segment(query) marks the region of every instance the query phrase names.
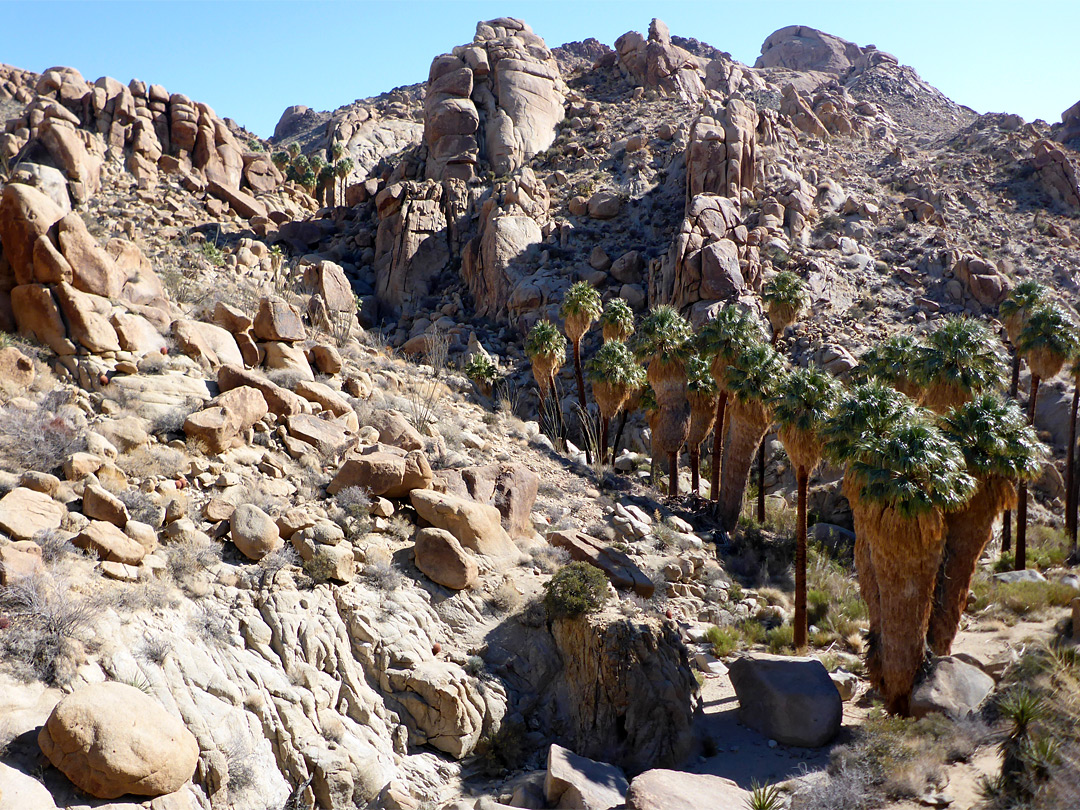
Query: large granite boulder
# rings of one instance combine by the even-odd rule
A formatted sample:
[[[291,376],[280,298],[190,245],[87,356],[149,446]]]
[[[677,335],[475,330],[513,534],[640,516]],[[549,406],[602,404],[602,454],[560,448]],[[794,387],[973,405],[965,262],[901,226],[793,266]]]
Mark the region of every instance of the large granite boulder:
[[[627,780],[621,769],[612,765],[586,758],[556,744],[552,744],[549,749],[544,785],[544,792],[549,806],[564,808],[582,808],[586,810],[612,810],[623,806],[628,786]]]
[[[729,674],[739,700],[739,718],[742,723],[781,743],[804,747],[820,747],[833,739],[840,729],[843,711],[839,692],[821,662],[814,658],[754,654],[738,658],[729,664]]]
[[[39,733],[38,742],[45,757],[81,790],[95,798],[112,799],[128,794],[153,797],[176,792],[193,776],[199,756],[199,745],[181,720],[168,712],[155,700],[134,687],[116,682],[88,684],[60,700]]]
[[[447,530],[466,548],[479,554],[491,557],[510,557],[519,553],[517,547],[501,525],[501,515],[495,507],[455,495],[428,489],[413,489],[409,494],[412,505],[423,520],[436,527]]]
[[[863,54],[858,45],[840,38],[806,26],[793,25],[779,29],[768,36],[762,45],[761,54],[755,62],[754,68],[780,67],[798,71],[818,71],[842,76],[859,62]]]
[[[717,776],[662,769],[653,769],[636,776],[631,782],[626,797],[626,810],[740,810],[747,806],[751,794],[729,779]]]
[[[994,679],[977,667],[952,656],[935,658],[931,668],[912,693],[910,705],[911,716],[920,717],[932,712],[939,712],[956,719],[964,718],[975,713],[994,687]]]
[[[686,101],[694,102],[705,93],[704,77],[709,60],[695,55],[673,43],[668,27],[660,19],[651,20],[647,39],[635,31],[628,32],[617,39],[615,45],[618,65],[624,74],[636,85],[654,89],[665,95],[674,95]]]

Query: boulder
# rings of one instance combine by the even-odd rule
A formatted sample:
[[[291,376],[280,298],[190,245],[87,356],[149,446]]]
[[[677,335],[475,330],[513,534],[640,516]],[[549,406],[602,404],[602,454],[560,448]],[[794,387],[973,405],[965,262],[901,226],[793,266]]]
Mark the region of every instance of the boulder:
[[[241,364],[225,364],[218,371],[217,380],[219,388],[223,391],[228,391],[241,386],[251,387],[259,391],[263,396],[269,411],[278,416],[286,416],[304,412],[304,398],[277,385],[256,372],[245,370]]]
[[[294,388],[295,393],[320,406],[323,410],[328,411],[335,416],[346,416],[355,413],[346,398],[336,391],[323,383],[305,380],[300,380]],[[421,449],[419,448],[402,448],[406,449]],[[384,413],[382,410],[376,413]]]
[[[47,233],[40,235],[35,242],[33,250],[34,280],[40,283],[55,284],[62,282],[71,283],[74,275],[73,270],[69,262],[55,246]]]
[[[96,798],[113,799],[124,795],[159,796],[176,792],[194,775],[199,756],[199,746],[182,721],[167,711],[155,700],[134,687],[116,682],[88,684],[61,699],[38,734],[38,742],[44,756],[79,789]]]
[[[89,518],[108,522],[118,527],[123,528],[129,520],[128,510],[124,503],[114,495],[98,485],[89,484],[84,488],[83,501],[83,514]]]
[[[66,508],[46,494],[23,487],[17,487],[0,498],[0,529],[16,540],[31,540],[40,532],[59,528],[67,512]]]
[[[910,713],[917,718],[932,712],[940,712],[957,720],[974,714],[993,689],[995,683],[992,677],[979,668],[956,657],[936,657],[930,670],[914,689],[910,701]]]
[[[311,294],[317,294],[321,296],[329,312],[355,312],[356,306],[353,290],[340,265],[326,259],[305,267],[303,279],[304,285]]]
[[[0,805],[11,810],[58,810],[48,789],[38,780],[4,763],[0,763]]]
[[[33,361],[15,347],[8,347],[0,350],[0,385],[5,385],[16,391],[27,391],[34,380],[36,373]]]
[[[286,428],[290,436],[311,446],[321,454],[327,456],[336,456],[350,447],[355,441],[340,421],[323,419],[309,414],[297,414],[286,418]]]
[[[280,548],[283,544],[278,526],[272,518],[259,508],[251,504],[240,504],[233,512],[230,519],[231,538],[238,550],[251,560],[259,561],[268,554]]]
[[[47,233],[65,215],[63,210],[47,196],[33,187],[20,183],[7,183],[0,198],[0,242],[5,256],[11,265],[17,284],[31,284],[34,279],[34,268],[33,253],[36,240]]]
[[[399,411],[380,409],[371,412],[366,418],[366,424],[376,429],[379,433],[379,439],[381,443],[391,445],[406,451],[421,450],[424,446],[423,438],[407,419]]]
[[[615,191],[608,189],[601,189],[593,194],[588,200],[588,214],[591,218],[605,220],[614,218],[620,213],[623,202],[622,197]]]
[[[738,658],[729,664],[729,674],[739,700],[739,720],[745,725],[780,743],[804,747],[820,747],[833,739],[840,729],[843,711],[841,698],[825,667],[815,658],[754,654]]]
[[[522,464],[494,464],[484,466],[445,471],[440,474],[447,483],[447,491],[468,496],[481,503],[486,503],[496,507],[502,516],[503,526],[512,537],[527,537],[533,534],[531,515],[539,485],[539,476]]]
[[[544,784],[545,797],[549,805],[558,808],[578,808],[582,810],[612,810],[623,806],[628,787],[625,775],[618,767],[579,756],[557,744],[552,744],[549,749],[547,767]]]
[[[417,533],[414,546],[415,565],[433,581],[453,590],[460,590],[472,587],[477,583],[478,567],[474,557],[462,547],[453,534],[445,530],[434,528],[424,528]]]
[[[247,193],[223,183],[216,179],[210,179],[206,188],[207,192],[213,196],[227,203],[242,217],[249,219],[253,217],[266,217],[269,213],[264,203]]]
[[[290,377],[311,381],[314,381],[314,376],[304,351],[297,345],[291,343],[271,341],[261,345],[265,353],[263,361],[265,368],[272,370],[277,370],[290,372]]]
[[[644,598],[651,598],[655,590],[654,584],[626,554],[578,530],[550,532],[547,536],[548,542],[553,546],[567,550],[573,560],[586,562],[602,570],[616,588],[631,589]]]
[[[703,72],[709,60],[695,55],[673,43],[669,30],[664,22],[654,18],[651,22],[647,39],[635,31],[628,32],[617,39],[615,43],[616,63],[635,85],[656,90],[662,95],[675,95],[685,101],[694,102],[704,93]]]
[[[61,219],[57,225],[59,249],[72,269],[71,285],[80,291],[110,299],[119,299],[126,279],[111,257],[88,231],[81,217],[73,211]]]
[[[388,445],[377,444],[364,448],[346,459],[327,488],[328,494],[333,495],[343,489],[356,486],[369,490],[373,496],[384,496],[388,498],[400,498],[415,490],[429,487],[433,479],[432,471],[423,452],[418,450],[406,452]]]
[[[62,283],[56,286],[56,293],[60,308],[69,327],[70,338],[84,347],[91,353],[115,352],[120,350],[119,337],[107,318],[113,307],[106,298],[93,294],[81,292],[72,285]]]
[[[843,76],[862,60],[863,52],[857,44],[806,26],[795,25],[782,28],[769,35],[763,43],[760,56],[754,64],[755,68],[779,67],[797,71],[816,71]]]
[[[182,351],[196,361],[212,369],[227,365],[232,365],[242,368],[244,364],[243,357],[233,335],[223,328],[210,323],[186,319],[178,319],[171,324],[171,333]]]
[[[740,810],[747,806],[751,794],[729,779],[717,776],[662,769],[653,769],[636,776],[631,782],[626,797],[626,810]]]
[[[243,443],[242,434],[268,413],[267,401],[258,389],[247,386],[241,386],[227,391],[219,396],[212,406],[188,416],[183,425],[186,436],[204,440],[210,453],[219,453],[229,448]]]
[[[304,340],[307,334],[301,320],[300,312],[294,307],[280,299],[263,298],[260,302],[258,311],[254,319],[253,330],[255,335],[259,340],[268,341],[294,342]]]
[[[511,538],[502,527],[500,513],[495,507],[450,494],[427,489],[414,489],[409,493],[411,502],[420,517],[435,527],[447,530],[465,547],[479,554],[491,557],[506,557],[515,555],[519,552]]]
[[[21,334],[32,337],[46,345],[58,355],[63,356],[75,354],[77,348],[67,336],[67,331],[58,305],[49,288],[40,284],[27,284],[14,287],[11,291],[11,304],[17,329]]]
[[[33,541],[20,539],[0,548],[0,586],[10,587],[17,581],[26,577],[41,574],[44,570],[41,547]]]
[[[96,553],[98,560],[121,563],[134,566],[139,564],[146,555],[147,551],[143,545],[129,537],[119,528],[111,523],[98,520],[91,520],[88,526],[73,538],[72,542],[76,547]]]

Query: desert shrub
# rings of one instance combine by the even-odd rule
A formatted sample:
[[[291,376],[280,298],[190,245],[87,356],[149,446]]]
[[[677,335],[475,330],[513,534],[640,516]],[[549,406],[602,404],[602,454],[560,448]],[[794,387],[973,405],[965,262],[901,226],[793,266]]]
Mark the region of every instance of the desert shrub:
[[[221,561],[221,547],[210,543],[194,541],[184,541],[171,544],[168,548],[168,555],[166,568],[174,582],[182,587],[190,584],[193,579],[201,573],[208,570]]]
[[[523,599],[521,594],[510,580],[506,579],[497,586],[490,594],[488,601],[497,613],[506,614],[514,612],[521,606]]]
[[[33,537],[34,541],[41,549],[43,563],[50,566],[58,562],[68,555],[80,553],[78,549],[71,543],[66,534],[58,530],[42,530]]]
[[[371,510],[373,503],[369,491],[360,487],[354,486],[342,489],[334,497],[335,504],[341,509],[343,516],[339,522],[343,522],[347,519],[355,520],[361,524],[362,530],[366,531],[370,520]]]
[[[0,649],[2,656],[21,678],[35,678],[52,685],[59,685],[67,681],[74,673],[80,636],[97,622],[106,604],[101,599],[80,596],[71,590],[65,578],[42,574],[35,574],[18,579],[10,585],[0,589],[0,611],[11,623],[0,635]]]
[[[116,464],[130,477],[141,479],[175,475],[180,468],[184,461],[185,457],[181,451],[162,445],[151,445],[144,447],[140,447],[129,453],[118,456]]]
[[[786,650],[791,650],[793,647],[793,635],[794,627],[789,624],[771,628],[766,633],[766,642],[771,653],[778,654]]]
[[[427,434],[429,427],[437,418],[446,388],[437,380],[431,380],[417,386],[410,391],[408,411],[408,419],[415,429],[422,434]]]
[[[258,779],[254,763],[254,754],[250,747],[242,740],[235,738],[225,745],[223,749],[228,777],[226,785],[232,797],[236,794],[245,792],[256,786]]]
[[[299,382],[309,378],[297,369],[287,368],[281,368],[269,371],[266,375],[269,380],[279,386],[290,390],[294,389]]]
[[[317,550],[313,556],[302,564],[303,570],[312,580],[315,584],[324,583],[333,579],[336,572],[336,567],[331,557],[324,552]]]
[[[52,472],[61,466],[68,456],[85,449],[86,444],[85,435],[68,418],[53,412],[66,403],[47,397],[36,409],[28,410],[10,405],[0,408],[0,459],[8,469],[27,469],[45,472]]]
[[[228,616],[218,609],[207,604],[201,604],[188,621],[189,627],[196,636],[210,646],[225,647],[231,644],[232,636]]]
[[[531,554],[531,563],[543,573],[552,574],[571,561],[569,552],[564,548],[547,545],[533,550]]]
[[[498,376],[498,370],[489,357],[478,352],[471,356],[464,368],[466,376],[485,392],[489,391]]]
[[[269,584],[277,573],[286,568],[300,565],[301,560],[297,551],[291,544],[286,543],[279,548],[267,554],[259,560],[258,565],[261,583],[265,585]]]
[[[385,563],[378,563],[365,567],[364,575],[373,586],[382,591],[391,592],[398,589],[403,584],[403,577],[401,573],[395,566]]]
[[[608,582],[605,574],[599,569],[585,562],[573,562],[560,569],[545,585],[544,603],[550,616],[571,618],[600,610],[608,599]]]
[[[170,437],[179,435],[183,433],[183,426],[186,420],[194,411],[198,410],[201,404],[199,400],[192,398],[183,405],[177,405],[167,410],[156,413],[150,420],[148,428],[149,433],[158,436]]]
[[[153,495],[138,488],[132,487],[115,495],[126,506],[131,519],[156,527],[160,526],[164,518],[164,509],[157,502]]]
[[[1028,531],[1026,560],[1029,568],[1044,570],[1065,565],[1071,551],[1071,542],[1063,530],[1044,525],[1032,525]],[[1011,551],[1001,553],[993,568],[997,572],[1012,571],[1015,567],[1015,553]]]
[[[723,658],[731,654],[738,648],[739,642],[739,634],[730,627],[711,626],[707,632],[707,638],[712,646],[713,655],[718,658]]]
[[[1028,581],[1008,583],[997,582],[983,577],[976,577],[971,584],[975,598],[971,607],[974,612],[979,613],[988,609],[1004,618],[1015,617],[1034,616],[1045,612],[1050,608],[1067,606],[1077,594],[1070,584],[1057,581],[1042,582]]]
[[[137,364],[138,371],[143,374],[153,375],[162,374],[166,369],[168,365],[168,357],[158,352],[151,352],[140,358]]]
[[[174,650],[172,644],[168,639],[147,632],[144,636],[142,645],[137,649],[136,654],[142,659],[158,666],[162,666],[170,653]]]
[[[426,334],[424,357],[424,362],[432,368],[438,377],[446,368],[449,354],[450,338],[448,333],[439,327],[432,327]]]

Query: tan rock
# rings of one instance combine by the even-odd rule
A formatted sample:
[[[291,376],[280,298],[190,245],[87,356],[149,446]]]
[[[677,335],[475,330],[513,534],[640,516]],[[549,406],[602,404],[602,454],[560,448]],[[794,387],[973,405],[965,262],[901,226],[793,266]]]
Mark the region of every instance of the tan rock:
[[[57,303],[47,286],[36,284],[28,284],[15,287],[11,292],[11,306],[14,313],[14,319],[20,333],[34,338],[47,346],[60,356],[73,355],[76,350],[74,343],[67,337],[67,331]]]
[[[0,349],[0,384],[9,386],[14,390],[28,390],[36,376],[36,371],[32,360],[14,347]]]
[[[93,473],[99,472],[105,461],[98,456],[91,453],[80,452],[72,454],[64,463],[63,468],[66,481],[78,481]]]
[[[155,353],[160,353],[163,348],[167,348],[167,342],[154,325],[148,320],[140,315],[116,311],[111,316],[110,321],[116,333],[121,349],[140,356]]]
[[[84,488],[83,503],[83,515],[94,520],[106,521],[121,528],[125,526],[129,519],[127,508],[124,503],[108,491],[97,485],[89,484]]]
[[[393,410],[375,410],[367,418],[367,424],[379,431],[379,441],[384,444],[392,445],[406,451],[422,450],[424,446],[423,438],[419,433],[400,412]]]
[[[173,322],[171,328],[172,334],[183,352],[197,361],[206,364],[212,369],[225,365],[243,366],[243,358],[233,336],[226,330],[212,324],[191,320],[181,319]]]
[[[0,585],[9,587],[20,579],[42,573],[44,570],[41,547],[35,542],[28,540],[14,542],[6,546],[0,547]]]
[[[0,800],[4,807],[9,807],[13,810],[58,810],[48,789],[38,780],[4,763],[0,763]]]
[[[415,565],[433,581],[450,589],[459,590],[473,587],[477,581],[478,569],[476,561],[470,553],[466,551],[449,531],[435,528],[424,528],[417,533],[414,547]]]
[[[304,340],[306,335],[299,311],[294,307],[279,299],[263,298],[260,302],[258,311],[255,317],[253,329],[255,335],[259,340],[272,341],[294,342]]]
[[[73,271],[70,264],[54,245],[48,234],[43,234],[35,240],[33,249],[34,281],[45,284],[71,283],[73,279]]]
[[[119,528],[111,523],[93,519],[89,525],[73,538],[72,543],[79,548],[95,552],[100,560],[119,562],[131,565],[138,565],[146,554],[146,549],[137,542],[129,537]]]
[[[457,496],[425,489],[416,489],[409,493],[411,503],[421,518],[436,527],[449,531],[466,548],[489,557],[508,557],[518,553],[518,549],[501,525],[501,517],[497,508]]]
[[[265,367],[272,370],[279,370],[293,372],[302,379],[314,382],[314,374],[311,369],[304,352],[300,347],[286,342],[271,341],[262,344],[265,354],[263,361]]]
[[[0,243],[3,247],[5,256],[12,266],[17,284],[31,284],[34,279],[33,251],[36,240],[48,232],[50,228],[64,216],[63,210],[47,196],[33,187],[20,183],[7,183],[0,198]]]
[[[250,329],[253,323],[251,318],[239,309],[219,300],[215,306],[213,317],[213,323],[227,330],[235,335]]]
[[[653,769],[640,774],[631,781],[626,797],[627,810],[726,810],[746,807],[751,794],[727,778],[705,774],[696,774],[673,770]]]
[[[283,543],[278,527],[272,518],[253,504],[241,504],[234,511],[230,518],[230,528],[232,541],[245,556],[256,561],[260,560],[268,554],[282,547]]]
[[[303,280],[305,286],[311,293],[321,295],[329,312],[340,312],[355,313],[356,305],[353,290],[340,265],[324,259],[314,264],[306,265]]]
[[[67,512],[64,506],[43,493],[18,486],[0,499],[0,529],[16,540],[32,540],[38,532],[59,528]]]
[[[220,390],[227,391],[242,386],[253,387],[262,393],[270,412],[282,417],[304,412],[304,398],[275,384],[256,372],[246,370],[240,365],[222,365],[218,372],[217,380]]]
[[[406,452],[391,446],[375,444],[349,456],[344,462],[327,488],[328,494],[333,495],[345,488],[356,486],[369,490],[373,495],[391,498],[400,498],[415,490],[429,487],[434,477],[427,460],[421,450]]]
[[[266,217],[268,213],[266,206],[251,195],[216,180],[210,179],[207,185],[207,190],[211,195],[228,203],[243,218]]]
[[[72,212],[61,219],[58,225],[58,239],[60,251],[72,268],[72,286],[81,291],[111,299],[118,299],[122,292],[125,279],[107,252],[99,246],[96,240],[88,231],[81,217],[76,213]]]
[[[295,387],[295,392],[312,402],[317,404],[324,410],[329,411],[336,416],[342,416],[354,412],[347,400],[338,392],[324,384],[312,381],[302,380]]]
[[[218,453],[243,443],[242,434],[268,413],[267,402],[260,390],[247,386],[238,386],[220,395],[210,407],[192,414],[185,420],[184,429],[186,435],[200,439],[206,443],[210,452]]]
[[[56,286],[56,294],[62,312],[67,322],[71,339],[80,344],[93,353],[115,352],[120,350],[119,339],[108,318],[112,306],[107,299],[99,296],[81,292],[72,285],[62,283]]]
[[[53,117],[47,117],[42,121],[37,133],[38,137],[45,146],[56,163],[61,166],[68,180],[72,198],[77,203],[85,203],[101,188],[101,158],[90,152],[73,123]]]
[[[113,799],[127,794],[158,796],[178,791],[194,774],[199,755],[198,742],[180,720],[168,712],[155,700],[134,687],[114,681],[83,686],[57,704],[38,736],[38,743],[44,755],[81,790],[96,798]]]
[[[286,418],[286,428],[290,436],[312,446],[322,455],[335,456],[349,448],[356,440],[349,434],[343,424],[336,420],[332,421],[307,414],[297,414]]]
[[[337,349],[332,346],[319,344],[311,348],[312,361],[320,373],[328,375],[334,375],[341,371],[343,364],[341,356]]]

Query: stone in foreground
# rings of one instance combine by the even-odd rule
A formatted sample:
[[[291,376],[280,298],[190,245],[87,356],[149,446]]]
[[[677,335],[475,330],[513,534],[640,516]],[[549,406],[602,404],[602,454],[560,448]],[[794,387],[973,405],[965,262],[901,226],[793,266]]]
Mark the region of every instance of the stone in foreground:
[[[547,771],[544,788],[549,806],[560,808],[579,808],[583,810],[608,810],[623,806],[628,784],[623,772],[615,766],[579,756],[556,744],[552,744],[549,750]]]
[[[936,658],[929,673],[916,687],[912,694],[910,705],[911,714],[917,718],[932,712],[939,712],[956,719],[968,716],[976,711],[994,687],[994,679],[974,665],[951,656]]]
[[[662,769],[653,769],[643,773],[633,779],[626,797],[627,810],[743,810],[751,794],[731,780],[724,777]]]
[[[783,744],[804,747],[820,747],[832,740],[840,729],[842,718],[842,701],[838,691],[821,662],[814,658],[777,656],[761,654],[741,657],[729,664],[730,677],[740,703],[739,720],[745,725]]]

